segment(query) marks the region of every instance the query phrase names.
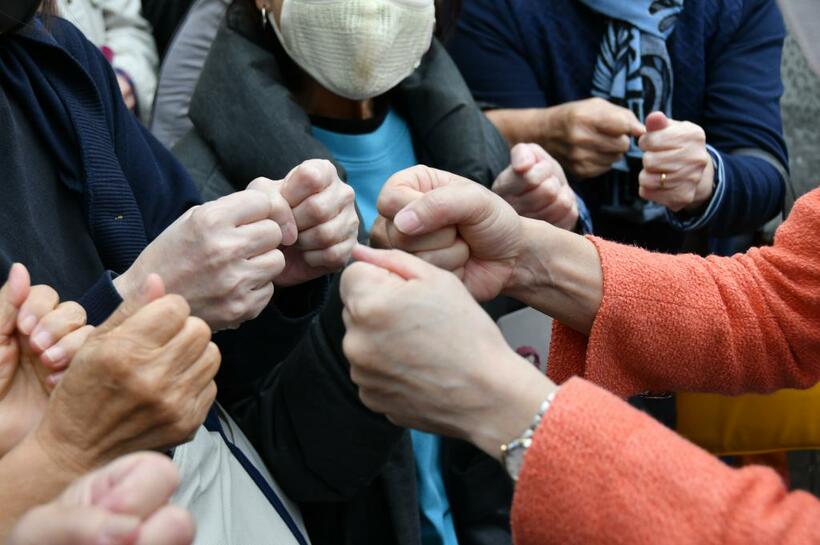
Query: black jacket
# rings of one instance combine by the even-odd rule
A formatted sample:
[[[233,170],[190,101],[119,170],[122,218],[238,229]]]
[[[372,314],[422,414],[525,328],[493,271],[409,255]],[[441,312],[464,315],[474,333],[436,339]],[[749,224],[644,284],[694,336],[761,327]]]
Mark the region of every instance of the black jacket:
[[[220,379],[221,397],[267,463],[280,485],[301,506],[313,544],[417,545],[421,542],[414,459],[409,434],[366,409],[360,402],[341,348],[344,331],[337,283],[330,289],[330,301],[309,331],[286,360],[276,365],[250,357],[246,368],[224,370]],[[208,199],[239,190],[257,176],[281,178],[302,161],[312,158],[333,159],[328,150],[310,135],[310,119],[291,98],[287,86],[294,69],[270,30],[262,30],[257,12],[244,0],[232,4],[214,44],[192,101],[190,114],[195,128],[174,150]],[[510,161],[506,143],[478,109],[460,75],[441,45],[435,42],[417,71],[390,93],[391,105],[406,119],[414,136],[417,155],[423,163],[460,174],[488,186]],[[497,463],[466,443],[446,439],[443,448],[444,476],[461,545],[510,544],[509,515],[512,487],[505,473]]]

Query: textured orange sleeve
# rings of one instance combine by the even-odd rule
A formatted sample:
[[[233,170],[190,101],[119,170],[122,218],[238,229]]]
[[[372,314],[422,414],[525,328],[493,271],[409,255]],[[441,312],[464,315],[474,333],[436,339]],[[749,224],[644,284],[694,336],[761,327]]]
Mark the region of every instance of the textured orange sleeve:
[[[783,388],[808,388],[820,380],[820,269],[820,190],[815,190],[797,203],[789,219],[776,234],[774,247],[761,248],[730,258],[661,255],[592,238],[603,261],[604,299],[588,339],[559,324],[555,326],[550,356],[550,376],[559,383],[577,374],[622,396],[645,391],[686,391],[724,393],[769,392]]]
[[[705,545],[820,545],[820,501],[803,492],[788,493],[779,477],[772,470],[756,467],[737,470],[729,467],[600,388],[577,378],[564,385],[538,430],[526,458],[516,490],[512,516],[514,542],[518,545],[690,544]]]

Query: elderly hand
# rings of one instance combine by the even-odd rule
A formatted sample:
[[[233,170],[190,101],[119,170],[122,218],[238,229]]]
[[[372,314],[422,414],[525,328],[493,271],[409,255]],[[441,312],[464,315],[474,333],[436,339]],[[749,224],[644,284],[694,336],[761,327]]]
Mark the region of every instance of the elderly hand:
[[[76,303],[60,303],[57,293],[47,286],[31,286],[28,272],[22,265],[16,264],[11,268],[7,282],[0,291],[0,457],[13,448],[39,424],[48,401],[48,392],[58,380],[58,375],[50,374],[55,368],[61,369],[83,344],[93,328],[85,327],[85,311]],[[52,367],[47,368],[43,362]]]
[[[159,454],[141,453],[123,458],[75,482],[57,500],[33,510],[21,519],[5,543],[9,545],[190,545],[194,537],[194,524],[189,514],[180,508],[167,505],[179,482],[177,470],[169,459]]]
[[[644,168],[639,177],[640,197],[661,204],[675,212],[685,209],[691,211],[698,210],[707,204],[713,193],[715,181],[715,171],[713,161],[706,147],[706,136],[702,128],[692,123],[670,120],[662,112],[656,112],[647,117],[646,124],[648,132],[639,140],[640,148],[644,151],[643,160]]]
[[[111,318],[95,330],[78,352],[64,376],[52,394],[45,416],[34,435],[58,465],[85,472],[122,455],[141,450],[163,450],[174,447],[188,440],[202,423],[216,397],[216,387],[213,381],[219,367],[220,353],[211,341],[211,331],[203,320],[190,316],[190,308],[182,297],[175,295],[163,296],[164,288],[158,276],[150,274],[139,298],[125,302]]]
[[[362,402],[372,410],[386,414],[395,424],[471,440],[491,455],[499,456],[499,447],[524,431],[552,386],[534,367],[511,350],[497,327],[455,276],[402,252],[377,250],[359,246],[353,254],[359,261],[348,267],[342,277],[341,296],[345,306],[343,316],[347,331],[343,344],[344,351],[351,364],[351,377],[358,386]]]
[[[190,304],[193,315],[202,318],[215,330],[234,328],[259,315],[269,303],[274,291],[273,280],[284,270],[285,260],[279,245],[295,243],[297,231],[290,209],[285,201],[259,198],[259,192],[247,190],[192,208],[170,226],[146,248],[131,267],[113,282],[124,299],[134,298],[149,274],[156,273],[161,276],[169,293],[181,294]]]
[[[359,221],[355,206],[355,194],[350,186],[341,181],[335,168],[330,162],[321,160],[310,160],[294,168],[283,181],[260,179],[251,184],[250,189],[267,192],[274,200],[283,199],[291,209],[299,237],[293,246],[284,250],[286,264],[284,271],[275,278],[276,286],[285,287],[297,285],[340,270],[346,265],[357,240]]]
[[[517,144],[511,151],[511,165],[500,174],[493,184],[493,191],[505,199],[522,216],[547,222],[568,230],[573,230],[578,222],[579,214],[577,200],[574,192],[568,183],[562,167],[542,148],[536,144]]]
[[[600,98],[592,98],[556,106],[558,124],[552,132],[544,137],[550,142],[548,148],[571,173],[580,179],[595,178],[610,171],[613,164],[621,159],[630,148],[630,137],[639,137],[644,134],[645,128],[631,111]]]
[[[386,219],[385,236],[382,245],[411,252],[429,262],[458,274],[474,297],[482,301],[492,299],[504,289],[511,276],[523,244],[522,218],[502,198],[476,183],[449,173],[419,166],[398,173],[388,180],[379,197],[378,207],[381,215]]]

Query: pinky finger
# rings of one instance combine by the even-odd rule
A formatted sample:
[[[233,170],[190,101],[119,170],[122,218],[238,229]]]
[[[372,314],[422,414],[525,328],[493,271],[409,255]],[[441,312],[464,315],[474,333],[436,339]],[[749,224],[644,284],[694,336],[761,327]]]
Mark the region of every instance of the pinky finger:
[[[87,340],[89,336],[94,330],[94,326],[84,326],[63,337],[61,340],[41,354],[40,358],[43,364],[51,371],[60,371],[64,370]]]

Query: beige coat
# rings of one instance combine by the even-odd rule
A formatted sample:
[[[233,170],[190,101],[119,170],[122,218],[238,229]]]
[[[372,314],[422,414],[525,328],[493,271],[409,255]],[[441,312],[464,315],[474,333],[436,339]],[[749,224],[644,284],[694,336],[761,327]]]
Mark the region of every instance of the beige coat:
[[[145,121],[149,120],[157,82],[158,56],[150,25],[141,15],[141,0],[58,0],[60,15],[67,19],[80,29],[92,43],[99,47],[107,46],[114,54],[113,67],[125,73],[133,83],[141,118]]]

